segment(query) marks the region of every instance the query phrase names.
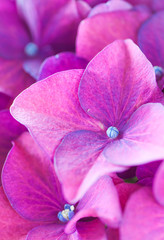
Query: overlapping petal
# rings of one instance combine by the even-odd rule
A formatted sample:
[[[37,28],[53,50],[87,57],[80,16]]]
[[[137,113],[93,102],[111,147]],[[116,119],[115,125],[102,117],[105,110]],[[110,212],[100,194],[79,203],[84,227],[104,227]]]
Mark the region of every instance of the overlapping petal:
[[[139,190],[132,195],[127,204],[125,211],[122,226],[121,224],[120,239],[123,240],[131,239],[138,240],[162,240],[164,237],[164,233],[163,229],[164,225],[164,208],[157,203],[154,198],[152,194],[151,189],[145,187]]]
[[[88,59],[86,60],[91,60],[96,54],[106,46],[116,40],[121,39],[125,39],[129,38],[136,42],[137,42],[137,36],[139,28],[143,21],[144,21],[149,17],[149,13],[147,11],[131,10],[120,11],[116,11],[112,12],[99,14],[94,16],[90,18],[87,18],[80,23],[76,43],[76,51],[79,56]]]
[[[63,206],[65,202],[61,193],[59,182],[55,176],[54,169],[52,163],[45,153],[39,148],[35,142],[28,133],[24,133],[15,143],[6,161],[4,166],[2,179],[5,192],[10,202],[15,210],[22,216],[32,221],[39,221],[48,222],[57,220],[57,214]]]
[[[82,107],[89,115],[96,118],[103,123],[106,127],[113,126],[117,127],[119,129],[125,124],[131,115],[138,107],[147,102],[159,101],[163,101],[163,96],[157,86],[153,67],[135,44],[129,40],[123,41],[116,41],[105,48],[89,63],[82,77],[79,90],[79,99]]]
[[[58,72],[71,69],[85,69],[86,66],[88,62],[84,59],[77,57],[74,53],[70,52],[64,52],[48,58],[42,63],[39,73],[39,80],[43,79],[57,72]]]
[[[29,128],[30,132],[34,135],[36,140],[41,144],[52,157],[55,149],[65,135],[71,131],[83,129],[96,131],[100,131],[102,126],[101,124],[86,114],[81,107],[78,98],[78,90],[79,82],[83,72],[83,70],[71,70],[57,73],[42,81],[36,83],[26,90],[16,98],[12,107],[11,106],[11,111],[14,117],[19,121]]]

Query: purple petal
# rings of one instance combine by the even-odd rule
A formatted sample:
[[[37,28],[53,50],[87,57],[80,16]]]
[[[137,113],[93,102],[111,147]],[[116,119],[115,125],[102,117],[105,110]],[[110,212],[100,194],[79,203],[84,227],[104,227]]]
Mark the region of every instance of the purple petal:
[[[39,240],[43,239],[50,240],[74,240],[70,238],[69,239],[69,235],[67,236],[64,232],[64,225],[56,224],[52,224],[50,225],[43,225],[35,228],[30,231],[26,239],[27,240]],[[75,237],[75,240],[78,240],[78,238],[76,239]]]
[[[64,52],[48,58],[42,64],[40,69],[39,80],[43,79],[57,72],[58,72],[71,69],[85,69],[87,62],[86,60],[78,57],[73,53],[69,52]]]
[[[142,188],[133,194],[129,200],[126,207],[124,215],[123,222],[121,226],[120,236],[121,240],[133,239],[136,240],[160,240],[164,239],[164,233],[163,229],[164,225],[164,208],[155,202],[150,189],[148,188]]]
[[[40,145],[44,147],[48,153],[52,156],[57,146],[65,135],[73,130],[85,129],[88,130],[100,131],[102,126],[95,120],[91,118],[84,112],[79,103],[77,93],[80,79],[83,72],[82,70],[71,70],[57,73],[51,76],[43,81],[38,82],[26,90],[15,99],[14,103],[11,108],[11,112],[16,119],[28,127]]]
[[[14,209],[22,216],[27,219],[34,221],[53,222],[57,221],[57,213],[62,210],[65,201],[62,196],[59,184],[54,171],[53,165],[50,160],[45,153],[41,150],[28,133],[24,133],[15,143],[13,147],[8,156],[3,169],[3,174],[2,178],[3,184],[4,189],[7,196]]]
[[[34,227],[38,225],[40,224],[38,223],[34,223],[26,220],[19,216],[12,208],[10,204],[3,191],[2,187],[0,187],[0,217],[1,235],[1,240],[25,240],[28,232],[30,230]]]
[[[77,225],[77,229],[79,236],[79,240],[107,240],[107,237],[105,232],[105,228],[104,225],[98,220],[96,219],[89,222],[78,222]],[[72,238],[71,240],[73,240]]]
[[[109,45],[96,56],[88,65],[82,77],[79,90],[79,97],[81,105],[88,114],[93,117],[104,123],[106,127],[114,126],[119,129],[129,118],[136,109],[143,104],[149,101],[158,101],[158,97],[164,99],[157,86],[153,67],[140,50],[131,40],[119,40]]]
[[[11,1],[7,0],[6,4],[4,9],[3,3],[0,3],[0,20],[1,18],[0,25],[0,37],[1,35],[0,42],[0,56],[6,59],[9,59],[22,58],[25,56],[24,52],[24,48],[29,41],[30,43],[30,37],[27,30],[25,25],[19,17],[17,11],[15,4]]]
[[[90,217],[98,217],[105,224],[111,227],[116,227],[120,224],[121,218],[121,210],[119,201],[116,189],[110,177],[109,176],[105,176],[101,178],[88,190],[88,191],[84,196],[79,202],[76,209],[78,211],[75,215],[72,220],[69,221],[66,227],[65,231],[68,235],[76,230],[76,225],[77,221],[83,218]]]
[[[157,170],[161,163],[161,161],[155,161],[157,162],[153,162],[146,164],[138,166],[136,171],[136,175],[139,181],[139,185],[140,184],[148,186],[152,186],[153,180],[154,180],[154,176]]]
[[[31,31],[32,35],[35,40],[35,42],[41,46],[46,45],[53,43],[56,50],[57,49],[62,47],[69,48],[73,47],[78,24],[80,20],[78,14],[76,5],[76,1],[72,0],[48,0],[45,2],[41,0],[26,0],[26,2],[23,0],[17,0],[18,9],[26,21]]]
[[[94,6],[98,4],[107,2],[107,0],[83,0],[86,2],[91,6],[93,7]]]
[[[164,113],[164,106],[159,103],[149,103],[142,106],[135,112],[127,123],[123,131],[123,138],[119,140],[114,141],[105,148],[103,152],[108,161],[114,164],[129,166],[133,166],[142,164],[157,160],[164,158],[164,127],[163,123]]]
[[[108,139],[104,135],[95,133],[97,132],[82,130],[80,131],[72,132],[65,136],[58,148],[57,148],[55,156],[55,162],[59,178],[64,186],[64,193],[68,200],[72,200],[76,195],[79,187],[92,166],[93,166],[96,160],[100,154],[102,150],[107,143]],[[64,160],[67,159],[67,161]]]
[[[77,8],[79,15],[81,18],[82,19],[86,18],[88,15],[91,9],[91,6],[90,8],[89,4],[82,0],[77,0],[76,5],[77,3]]]
[[[0,110],[7,109],[8,109],[11,104],[13,100],[11,97],[1,92],[0,93]]]
[[[150,0],[127,0],[128,2],[135,6],[138,5],[147,5],[149,7],[153,6],[152,5],[152,1]]]
[[[77,38],[76,47],[77,55],[81,57],[85,58],[90,61],[96,54],[106,46],[116,40],[121,39],[125,39],[129,38],[136,42],[137,42],[137,38],[138,30],[142,22],[146,20],[150,15],[146,11],[128,10],[123,11],[117,11],[106,13],[99,14],[90,18],[83,20],[79,26]]]
[[[10,61],[0,58],[0,91],[10,96],[15,97],[22,91],[33,83],[34,83],[34,79],[29,76],[29,75],[25,73],[22,67],[22,63],[19,61]]]
[[[11,115],[8,110],[3,110],[5,111],[0,111],[0,175],[5,160],[8,153],[12,146],[12,144],[11,142],[17,138],[20,134],[26,130],[24,126],[23,126],[14,119]],[[1,178],[0,180],[0,185],[1,183]]]
[[[164,206],[164,190],[163,186],[164,178],[164,161],[159,167],[155,175],[153,186],[153,190],[155,197],[160,204]]]
[[[155,11],[164,10],[164,1],[162,0],[153,0],[153,4],[152,2],[153,8]]]
[[[140,29],[138,37],[138,43],[141,49],[154,66],[159,66],[164,67],[164,42],[163,38],[164,24],[164,11],[161,11],[155,14],[144,23]],[[151,52],[150,50],[151,48]]]

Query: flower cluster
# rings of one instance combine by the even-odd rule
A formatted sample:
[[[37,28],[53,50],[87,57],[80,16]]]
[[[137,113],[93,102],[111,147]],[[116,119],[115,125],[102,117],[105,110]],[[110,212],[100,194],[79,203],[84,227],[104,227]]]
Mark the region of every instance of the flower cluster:
[[[0,0],[0,172],[1,176],[0,187],[0,240],[160,240],[164,240],[164,0],[4,0]]]

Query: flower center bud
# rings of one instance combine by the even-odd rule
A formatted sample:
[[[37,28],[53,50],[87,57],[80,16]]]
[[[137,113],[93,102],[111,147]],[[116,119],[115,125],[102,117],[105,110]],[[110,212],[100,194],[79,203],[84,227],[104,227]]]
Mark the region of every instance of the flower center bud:
[[[158,66],[154,66],[155,76],[156,74],[156,79],[159,80],[163,77],[164,73],[164,72],[163,68]]]
[[[30,57],[34,57],[38,52],[38,47],[35,43],[31,42],[29,42],[25,47],[24,52],[25,50],[26,55]]]
[[[107,136],[112,139],[114,139],[118,137],[119,133],[118,129],[115,127],[112,126],[108,128],[106,132]]]
[[[58,215],[58,219],[62,222],[67,222],[72,219],[72,218],[74,215],[74,209],[75,209],[73,205],[65,204],[64,206],[64,210],[59,212]]]

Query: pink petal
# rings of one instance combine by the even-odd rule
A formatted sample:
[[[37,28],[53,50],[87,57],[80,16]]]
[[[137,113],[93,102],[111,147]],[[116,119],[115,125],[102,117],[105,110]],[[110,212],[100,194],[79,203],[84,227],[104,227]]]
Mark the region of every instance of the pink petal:
[[[164,224],[164,208],[161,206],[155,201],[149,188],[142,188],[133,194],[129,200],[126,207],[124,215],[123,222],[121,226],[120,237],[121,240],[133,239],[134,240],[160,240],[164,239],[164,230],[163,232]]]
[[[141,49],[154,66],[159,66],[164,67],[164,42],[162,32],[163,34],[164,28],[164,11],[161,11],[157,13],[152,15],[152,17],[147,20],[141,27],[139,31],[138,42],[139,45]],[[151,48],[151,52],[150,50]]]
[[[29,76],[29,75],[25,73],[22,67],[22,62],[18,61],[10,61],[0,58],[0,91],[12,97],[16,97],[21,91],[28,87],[33,83],[34,83],[34,79]]]
[[[138,30],[142,22],[146,20],[150,15],[146,12],[134,10],[127,10],[123,11],[117,11],[106,13],[99,14],[90,18],[83,20],[79,26],[77,38],[76,47],[77,55],[81,57],[85,58],[90,61],[96,54],[106,46],[116,40],[121,39],[125,39],[129,38],[136,42],[137,42],[137,36]]]
[[[1,235],[1,240],[25,240],[28,232],[30,230],[37,225],[39,225],[39,223],[34,223],[26,220],[19,216],[12,208],[10,204],[3,191],[2,187],[0,187],[0,217]]]
[[[135,110],[143,104],[149,101],[164,101],[164,98],[157,86],[153,67],[140,50],[131,40],[118,40],[104,48],[88,65],[82,77],[79,90],[79,99],[82,107],[89,115],[104,123],[106,127],[114,126],[118,128],[121,128]]]
[[[0,56],[6,59],[9,59],[22,58],[25,56],[24,52],[24,48],[29,41],[30,43],[30,37],[27,30],[26,25],[22,22],[21,18],[19,18],[15,4],[12,1],[6,0],[5,5],[4,7],[3,2],[2,0],[0,2],[0,20],[1,18],[0,25],[0,36],[1,34],[0,43]]]
[[[39,144],[45,148],[48,153],[52,156],[53,153],[63,137],[68,133],[75,130],[84,129],[89,130],[100,131],[101,127],[100,123],[95,120],[91,118],[84,112],[79,103],[77,93],[80,79],[83,72],[82,70],[71,70],[57,73],[51,76],[43,81],[38,82],[30,87],[16,98],[11,108],[11,111],[14,117],[29,128],[31,133],[34,135]]]
[[[3,170],[2,178],[3,184],[4,189],[7,196],[14,209],[23,217],[32,221],[54,222],[57,221],[57,213],[62,210],[65,201],[63,198],[58,181],[55,175],[53,165],[50,160],[47,156],[39,147],[28,133],[24,133],[15,143],[6,160]]]
[[[105,224],[111,227],[118,227],[120,223],[121,219],[121,210],[117,193],[116,189],[110,177],[109,176],[105,176],[101,178],[88,190],[88,191],[84,196],[79,202],[76,208],[77,212],[73,218],[73,219],[69,221],[65,229],[65,233],[69,234],[75,231],[76,227],[77,221],[83,218],[90,217],[98,217]]]
[[[72,69],[85,69],[87,62],[86,60],[78,57],[73,53],[69,52],[64,52],[48,58],[42,64],[40,69],[39,80],[43,79],[57,72]]]
[[[108,12],[115,11],[124,10],[128,10],[132,8],[132,5],[122,0],[111,0],[106,3],[99,4],[93,8],[89,14],[89,17],[91,17],[97,14]]]
[[[163,186],[164,178],[164,161],[159,167],[155,175],[153,186],[153,191],[156,199],[160,204],[164,206],[164,190]]]
[[[114,164],[118,164],[125,166],[133,166],[146,163],[164,158],[164,127],[163,123],[164,115],[164,106],[159,103],[149,103],[140,107],[132,116],[125,126],[123,130],[123,138],[119,140],[114,141],[105,148],[103,152],[108,161]]]

